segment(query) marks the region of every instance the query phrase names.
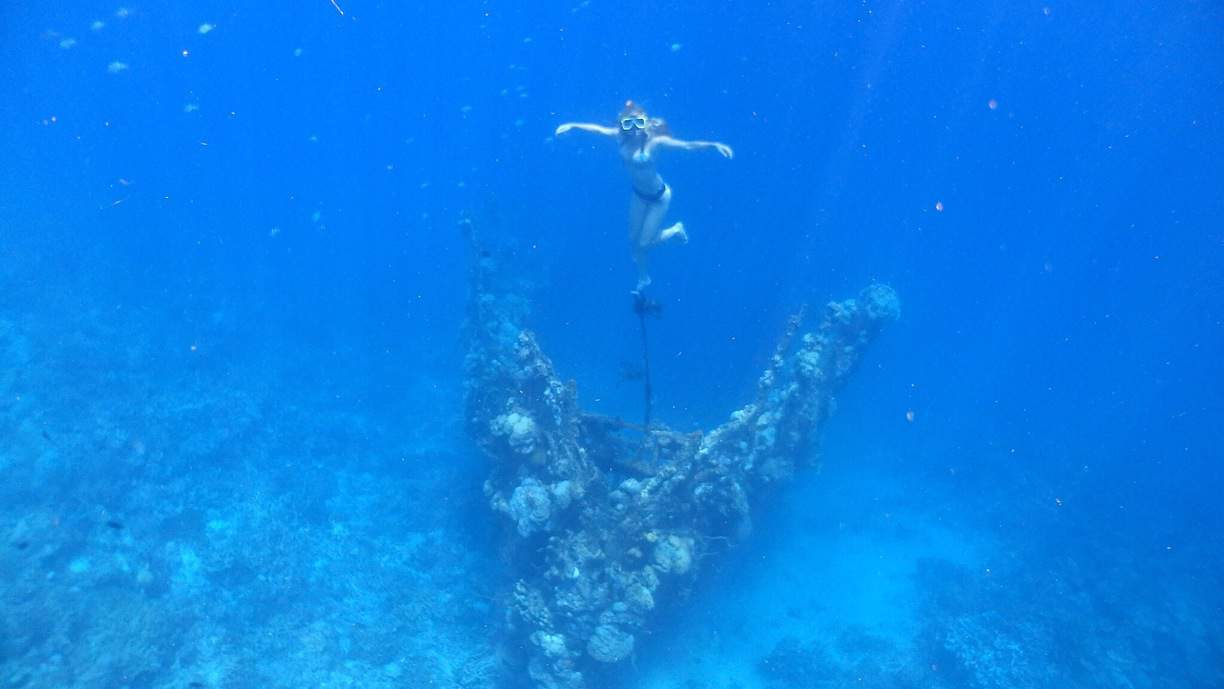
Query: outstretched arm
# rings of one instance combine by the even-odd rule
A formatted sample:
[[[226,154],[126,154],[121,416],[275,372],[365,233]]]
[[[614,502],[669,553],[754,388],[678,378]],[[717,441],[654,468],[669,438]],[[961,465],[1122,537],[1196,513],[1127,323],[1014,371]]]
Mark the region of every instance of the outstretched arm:
[[[700,141],[686,141],[667,136],[655,136],[650,139],[645,147],[645,152],[648,156],[657,146],[664,146],[689,150],[695,150],[707,148],[714,148],[723,156],[729,159],[733,157],[733,150],[728,146],[720,142]]]
[[[565,123],[558,126],[555,131],[554,135],[559,136],[573,129],[590,132],[607,136],[616,136],[618,131],[614,128],[596,124],[584,123]]]

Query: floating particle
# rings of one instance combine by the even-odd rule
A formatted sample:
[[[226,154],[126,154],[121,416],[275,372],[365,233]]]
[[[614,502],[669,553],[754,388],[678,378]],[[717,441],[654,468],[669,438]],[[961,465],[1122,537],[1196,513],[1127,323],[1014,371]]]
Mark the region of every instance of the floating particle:
[[[183,49],[181,52],[181,56],[185,58],[190,56],[190,54],[188,49]]]
[[[941,200],[937,200],[933,208],[938,212],[943,212],[944,208],[944,205]]]
[[[298,47],[300,48],[295,48],[292,53],[295,58],[301,56],[303,51],[302,52],[302,48]]]
[[[278,227],[273,227],[269,230],[268,237],[271,238],[275,238],[281,233],[281,229]]]
[[[910,409],[905,412],[905,418],[907,422],[914,423],[916,416],[914,410]]]
[[[524,126],[525,122],[522,118],[518,118],[513,122],[513,126],[517,127],[515,128],[520,128]]]
[[[471,112],[473,108],[471,105],[465,105],[460,108],[460,112],[465,115]]]
[[[993,98],[988,100],[987,106],[991,110],[997,110],[998,106],[998,101]]]
[[[1051,8],[1048,6],[1043,6],[1042,11],[1043,15],[1048,16],[1052,15],[1051,14]]]
[[[101,30],[105,27],[105,23],[100,20],[94,20],[90,26],[90,30],[95,32]]]
[[[188,103],[184,105],[183,110],[184,113],[192,113],[198,111],[200,107],[198,103]]]
[[[208,23],[203,23],[199,25],[197,30],[200,35],[205,35],[209,33],[216,28],[214,24]]]
[[[117,74],[126,70],[129,69],[129,64],[116,60],[108,64],[107,71],[112,74]]]
[[[70,49],[76,45],[77,43],[76,39],[71,37],[63,39],[59,42],[59,46],[63,49]]]
[[[312,223],[318,223],[321,218],[321,212],[316,210],[312,213],[311,218]]]
[[[115,14],[116,18],[125,19],[130,15],[130,10],[125,7],[121,7],[116,10]]]
[[[683,48],[682,44],[677,42],[670,45],[670,51],[674,53],[679,51]]]
[[[534,42],[534,38],[529,36],[522,39],[523,44],[530,44]]]

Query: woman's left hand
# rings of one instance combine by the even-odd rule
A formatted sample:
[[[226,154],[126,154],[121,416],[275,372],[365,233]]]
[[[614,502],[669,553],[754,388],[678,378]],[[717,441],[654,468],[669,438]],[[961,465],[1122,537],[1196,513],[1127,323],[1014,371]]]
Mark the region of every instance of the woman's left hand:
[[[734,154],[732,148],[724,144],[716,142],[713,145],[720,154],[724,157],[728,159],[732,159]]]

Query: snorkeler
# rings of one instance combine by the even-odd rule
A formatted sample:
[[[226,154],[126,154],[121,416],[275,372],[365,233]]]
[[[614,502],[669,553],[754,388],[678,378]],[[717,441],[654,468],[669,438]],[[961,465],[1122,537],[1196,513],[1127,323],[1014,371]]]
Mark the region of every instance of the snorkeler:
[[[629,223],[629,237],[633,247],[633,256],[639,275],[636,291],[643,290],[651,281],[647,268],[647,251],[658,244],[676,237],[687,244],[688,238],[682,221],[660,230],[670,204],[672,192],[656,170],[653,154],[656,148],[661,146],[692,150],[713,148],[726,158],[731,159],[734,151],[728,146],[719,142],[679,140],[670,136],[665,122],[660,118],[650,118],[642,108],[630,100],[626,102],[619,118],[619,126],[614,127],[585,123],[565,123],[556,128],[555,135],[559,136],[573,129],[619,138],[619,153],[630,175],[632,190]]]

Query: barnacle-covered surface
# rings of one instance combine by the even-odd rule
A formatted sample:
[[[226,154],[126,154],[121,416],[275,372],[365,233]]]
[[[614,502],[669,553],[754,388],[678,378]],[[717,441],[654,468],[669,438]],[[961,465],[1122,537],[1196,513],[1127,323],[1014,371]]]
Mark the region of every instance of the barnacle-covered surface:
[[[700,571],[703,558],[748,535],[758,495],[793,475],[801,461],[812,455],[813,441],[833,408],[834,395],[880,327],[900,315],[896,294],[884,285],[871,285],[856,298],[828,304],[819,320],[810,322],[804,310],[790,320],[767,369],[761,374],[754,399],[709,433],[681,434],[657,424],[645,429],[581,411],[575,382],[562,379],[532,333],[523,327],[526,305],[498,271],[498,258],[483,246],[472,222],[463,222],[473,253],[468,334],[466,423],[474,439],[491,457],[492,467],[484,488],[491,508],[504,520],[513,581],[504,597],[506,630],[526,651],[522,660],[534,685],[546,689],[580,689],[632,655],[656,608],[681,595]]]

